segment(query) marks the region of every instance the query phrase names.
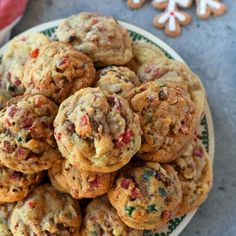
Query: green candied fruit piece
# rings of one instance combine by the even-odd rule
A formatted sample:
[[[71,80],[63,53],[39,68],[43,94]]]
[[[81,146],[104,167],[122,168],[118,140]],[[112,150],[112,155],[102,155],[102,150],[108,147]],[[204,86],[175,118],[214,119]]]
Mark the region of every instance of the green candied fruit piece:
[[[17,136],[17,141],[20,142],[22,142],[23,138],[19,136],[18,138]]]
[[[160,88],[166,87],[166,84],[164,83],[160,83],[159,87],[160,85]]]
[[[161,197],[165,197],[167,194],[165,189],[161,187],[158,189],[158,190]]]
[[[152,204],[147,207],[149,208],[147,208],[149,213],[156,212],[157,211],[156,206],[155,204]]]
[[[156,172],[156,171],[148,169],[149,170],[144,170],[143,178],[146,180],[147,180],[151,177],[155,176]]]
[[[135,210],[135,207],[131,206],[125,206],[125,210],[129,216],[131,216],[133,211]]]

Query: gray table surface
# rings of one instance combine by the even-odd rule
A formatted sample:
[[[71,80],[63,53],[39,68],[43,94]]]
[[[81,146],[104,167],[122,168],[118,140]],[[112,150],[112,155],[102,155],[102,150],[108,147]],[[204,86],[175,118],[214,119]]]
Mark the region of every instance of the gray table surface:
[[[214,186],[207,201],[199,210],[190,223],[180,235],[189,236],[195,235],[232,236],[236,235],[236,130],[236,42],[236,5],[235,0],[227,0],[223,1],[228,5],[228,13],[222,17],[209,19],[211,20],[202,21],[193,16],[193,21],[190,26],[184,28],[182,36],[176,39],[172,39],[165,36],[163,32],[155,29],[151,24],[153,16],[158,12],[151,5],[149,0],[140,10],[134,11],[127,8],[125,0],[30,0],[30,1],[24,16],[20,22],[13,30],[13,35],[18,34],[29,28],[48,21],[68,16],[81,11],[99,11],[113,16],[117,18],[137,25],[153,33],[171,46],[186,60],[188,64],[202,79],[208,94],[208,99],[213,117],[215,132],[216,144],[214,168]],[[188,11],[194,15],[194,8]]]

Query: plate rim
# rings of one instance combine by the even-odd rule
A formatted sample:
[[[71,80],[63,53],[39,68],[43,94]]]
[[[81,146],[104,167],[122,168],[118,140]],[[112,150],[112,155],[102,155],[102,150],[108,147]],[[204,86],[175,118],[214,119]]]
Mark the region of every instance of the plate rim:
[[[118,20],[119,23],[126,28],[126,29],[131,30],[143,36],[159,46],[173,57],[173,59],[177,60],[182,62],[189,67],[188,65],[182,57],[171,47],[165,42],[159,38],[159,37],[140,27],[131,23],[125,22],[127,21]],[[212,114],[208,103],[207,96],[205,102],[205,107],[204,109],[207,120],[208,133],[209,133],[211,137],[209,140],[209,154],[213,164],[215,149],[215,135]],[[23,34],[27,32],[41,32],[50,28],[53,28],[59,25],[65,18],[61,18],[54,20],[50,21],[40,24],[28,29],[17,35],[17,36]],[[198,208],[187,214],[187,215],[178,226],[170,235],[173,236],[178,236],[189,223],[199,208]],[[3,45],[0,49],[0,56],[4,53],[8,46],[10,41],[7,42],[7,43]],[[201,77],[199,79],[202,81]]]

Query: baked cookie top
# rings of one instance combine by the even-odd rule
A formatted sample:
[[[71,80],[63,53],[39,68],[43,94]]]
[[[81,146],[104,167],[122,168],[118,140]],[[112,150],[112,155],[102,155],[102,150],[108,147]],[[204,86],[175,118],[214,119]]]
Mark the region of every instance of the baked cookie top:
[[[22,80],[24,72],[24,65],[29,57],[36,57],[38,53],[38,48],[43,45],[48,43],[49,39],[41,33],[35,32],[28,32],[15,37],[11,40],[8,48],[4,55],[3,55],[0,75],[1,79],[2,87],[8,91],[13,95],[23,94],[25,90],[23,83],[22,85]]]
[[[35,185],[39,183],[42,178],[43,174],[42,173],[32,174],[26,174],[19,172],[13,170],[6,167],[1,164],[0,165],[0,202],[4,203],[5,202],[12,202],[19,201],[25,198],[28,194],[35,186]]]
[[[56,143],[53,136],[53,122],[58,110],[57,106],[43,95],[25,95],[16,97],[9,101],[8,105],[0,111],[0,161],[6,166],[17,171],[30,174],[42,171],[42,170],[50,168],[52,163],[58,158],[59,152],[56,147]]]
[[[81,220],[80,209],[77,201],[73,199],[67,194],[63,194],[59,192],[51,186],[46,184],[37,188],[23,201],[18,202],[12,213],[10,220],[10,228],[14,236],[31,235],[35,235],[46,236],[50,235],[61,236],[77,236],[80,225]]]
[[[9,227],[9,218],[14,208],[15,204],[13,203],[9,203],[7,204],[3,204],[5,205],[0,204],[0,235],[3,236],[13,236],[13,235],[10,230]]]
[[[76,15],[73,15],[64,20],[59,26],[57,30],[57,36],[60,41],[67,42],[73,45],[77,49],[92,58],[96,66],[101,67],[112,65],[123,65],[129,62],[132,57],[132,42],[130,37],[128,31],[119,24],[113,17],[109,16],[104,16],[98,13],[84,12]]]
[[[176,170],[182,186],[183,195],[183,199],[179,209],[178,214],[181,215],[185,214],[198,207],[205,201],[212,186],[213,179],[212,172],[212,164],[210,159],[205,149],[202,145],[199,140],[195,139],[188,146],[185,150],[181,157],[171,163],[172,167]]]
[[[97,80],[96,86],[101,88],[102,90],[118,94],[122,96],[125,96],[127,92],[136,87],[140,85],[140,83],[137,77],[134,72],[129,69],[130,68],[119,66],[112,66],[104,68],[98,71],[97,74],[98,82]]]
[[[59,149],[64,157],[72,164],[81,169],[97,172],[113,172],[127,164],[133,155],[139,150],[141,142],[141,130],[138,116],[132,111],[127,101],[121,96],[103,91],[99,88],[84,88],[68,98],[60,105],[58,113],[54,122],[55,132],[55,137],[57,141]]]
[[[188,90],[191,96],[191,98],[194,102],[196,106],[196,113],[198,116],[198,120],[200,120],[202,114],[204,109],[205,99],[206,96],[204,87],[201,81],[198,76],[191,71],[191,69],[181,62],[175,60],[171,60],[165,57],[160,57],[148,62],[143,64],[138,70],[137,75],[141,83],[145,83],[149,81],[156,80],[162,80],[163,84],[166,81],[174,81],[174,82],[178,81],[187,85],[188,86]]]
[[[196,128],[197,122],[196,120],[195,105],[190,96],[187,86],[183,83],[165,81],[165,84],[160,80],[148,82],[130,91],[127,96],[133,110],[135,112],[139,115],[142,129],[143,132],[141,148],[139,152],[140,156],[145,160],[149,160],[161,162],[168,162],[177,158],[182,149],[190,140]]]
[[[102,235],[113,236],[141,236],[143,235],[142,231],[137,230],[130,228],[126,225],[124,223],[117,214],[116,211],[111,205],[108,200],[106,196],[102,196],[104,197],[100,197],[96,198],[90,202],[86,209],[85,217],[84,217],[81,229],[81,235],[84,236]]]
[[[95,71],[92,60],[84,54],[79,52],[72,47],[68,44],[62,42],[58,42],[54,41],[47,44],[40,48],[39,48],[37,56],[29,59],[25,65],[25,71],[23,81],[23,83],[26,88],[26,94],[42,94],[59,104],[60,103],[71,94],[80,89],[84,87],[88,87],[94,82],[95,76]]]
[[[108,197],[111,203],[116,209],[118,214],[128,226],[138,229],[154,229],[164,224],[175,214],[182,199],[182,192],[180,183],[175,170],[169,165],[165,165],[161,166],[159,163],[151,162],[146,162],[144,163],[136,164],[136,166],[132,166],[122,172],[121,173],[116,180],[114,187],[108,193]]]
[[[11,95],[10,93],[5,90],[0,89],[0,110],[4,108],[8,100],[10,100],[12,96]]]
[[[111,186],[113,181],[113,176],[109,173],[99,173],[81,170],[72,165],[66,160],[61,159],[54,163],[51,169],[48,171],[50,179],[54,187],[60,191],[69,193],[72,197],[76,199],[89,198],[93,198],[100,195],[107,193]]]
[[[156,59],[161,57],[165,57],[165,53],[157,46],[153,45],[155,44],[148,43],[144,41],[134,41],[132,44],[133,57],[131,60],[127,65],[130,69],[131,69],[136,73],[137,73],[140,67],[144,64],[148,62],[151,62]]]

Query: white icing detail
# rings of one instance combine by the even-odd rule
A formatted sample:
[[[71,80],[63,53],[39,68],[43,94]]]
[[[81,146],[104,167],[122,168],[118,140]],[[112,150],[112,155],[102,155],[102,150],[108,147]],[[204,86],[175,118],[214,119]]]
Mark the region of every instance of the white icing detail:
[[[160,24],[164,24],[169,18],[169,14],[170,13],[166,12],[164,13],[160,16],[160,17],[158,21]]]
[[[138,4],[141,3],[141,0],[132,0],[134,4]]]
[[[169,17],[169,23],[168,27],[169,25],[169,30],[173,32],[176,30],[176,21],[175,16],[171,15]]]
[[[176,2],[179,6],[184,7],[188,7],[190,5],[191,1],[192,0],[176,0]]]
[[[175,15],[177,19],[181,22],[184,22],[186,20],[186,16],[183,14],[179,12],[175,12]]]
[[[200,15],[204,15],[206,14],[207,8],[208,6],[215,9],[219,9],[221,7],[221,3],[217,2],[213,0],[198,0],[198,14]]]
[[[169,0],[168,6],[167,7],[167,11],[170,11],[168,12],[173,11],[174,11],[176,6],[176,0]]]

